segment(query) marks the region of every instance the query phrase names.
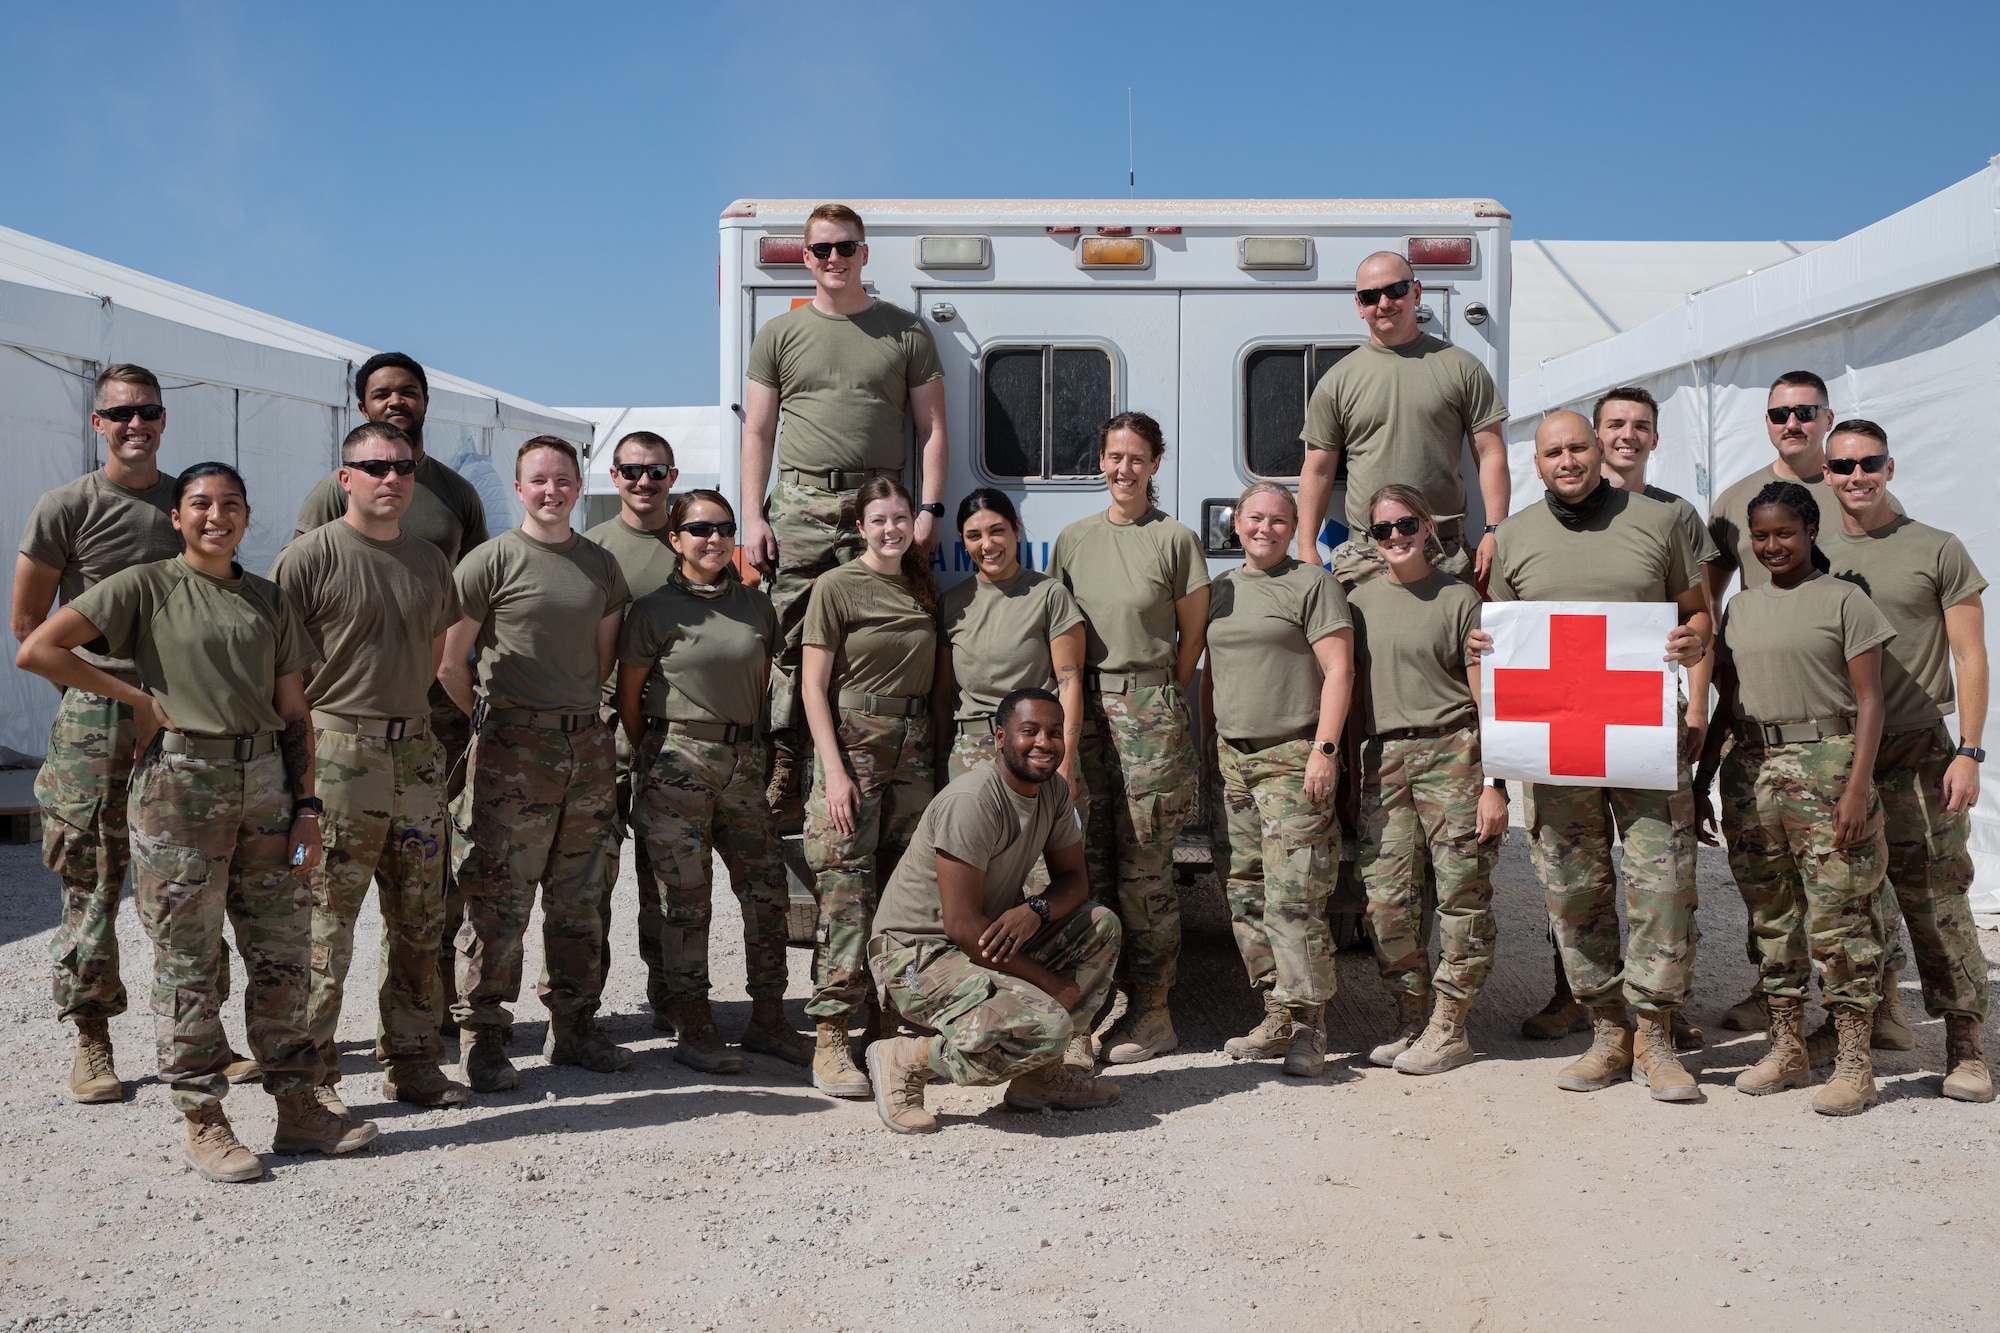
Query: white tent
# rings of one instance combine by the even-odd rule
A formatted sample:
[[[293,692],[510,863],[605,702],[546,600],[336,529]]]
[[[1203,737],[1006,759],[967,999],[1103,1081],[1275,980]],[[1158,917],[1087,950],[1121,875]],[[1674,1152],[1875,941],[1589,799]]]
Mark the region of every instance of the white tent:
[[[144,365],[162,377],[168,414],[160,462],[169,471],[212,458],[233,463],[243,472],[252,495],[253,522],[241,552],[246,568],[262,573],[287,539],[306,491],[337,461],[338,442],[354,422],[351,374],[372,350],[0,227],[0,452],[12,480],[0,496],[0,537],[13,552],[38,495],[101,465],[100,441],[88,426],[91,381],[104,364],[122,361]],[[587,448],[593,436],[589,422],[439,372],[427,371],[431,390],[426,449],[465,472],[482,491],[493,527],[505,526],[519,514],[512,492],[489,462],[536,433],[556,434]],[[33,756],[43,754],[57,696],[45,683],[13,668],[11,647],[0,662],[0,747]]]
[[[1761,418],[1769,383],[1788,369],[1811,369],[1827,379],[1836,416],[1866,416],[1888,429],[1899,466],[1893,489],[1911,516],[1957,533],[1987,577],[2000,579],[2000,468],[1993,465],[1993,403],[2000,398],[2000,158],[1986,170],[1845,238],[1730,283],[1686,296],[1673,310],[1586,348],[1521,370],[1509,387],[1516,508],[1541,493],[1526,444],[1544,414],[1567,406],[1587,412],[1597,393],[1622,384],[1644,384],[1661,402],[1661,441],[1653,478],[1705,509],[1710,496],[1769,462],[1773,454]],[[1973,906],[1982,913],[2000,911],[2000,768],[1990,767],[1970,835],[1978,873]],[[2000,615],[1988,615],[1989,654],[2000,659]],[[2000,741],[1990,706],[1986,734],[1990,746]]]

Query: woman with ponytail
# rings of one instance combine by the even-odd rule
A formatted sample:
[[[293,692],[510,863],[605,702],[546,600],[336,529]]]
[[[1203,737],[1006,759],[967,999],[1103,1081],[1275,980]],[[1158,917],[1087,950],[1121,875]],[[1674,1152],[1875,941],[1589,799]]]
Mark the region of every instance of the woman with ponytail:
[[[806,808],[805,854],[817,878],[819,913],[815,990],[806,1012],[818,1023],[812,1067],[814,1086],[835,1097],[870,1097],[869,1080],[854,1063],[849,1043],[849,1021],[870,993],[865,951],[880,890],[903,853],[934,790],[930,702],[936,659],[937,586],[914,534],[914,504],[908,491],[893,477],[878,474],[858,489],[855,504],[864,546],[861,556],[820,576],[804,619],[800,685],[814,747],[812,792]]]
[[[1812,973],[1816,971],[1839,1038],[1834,1074],[1812,1104],[1823,1115],[1857,1115],[1875,1098],[1869,1044],[1885,952],[1883,924],[1873,897],[1883,888],[1887,854],[1881,806],[1872,777],[1885,709],[1880,678],[1883,646],[1896,632],[1861,588],[1830,576],[1828,561],[1816,545],[1820,512],[1811,492],[1795,482],[1772,482],[1757,493],[1747,509],[1751,546],[1770,582],[1738,593],[1726,607],[1718,640],[1716,683],[1730,728],[1711,727],[1695,779],[1704,840],[1712,844],[1716,818],[1708,793],[1719,766],[1722,796],[1721,828],[1734,877],[1749,909],[1752,938],[1759,953],[1759,986],[1770,1011],[1770,1046],[1761,1060],[1736,1078],[1737,1089],[1758,1096],[1812,1083],[1802,1018]],[[1718,766],[1725,735],[1736,742]]]

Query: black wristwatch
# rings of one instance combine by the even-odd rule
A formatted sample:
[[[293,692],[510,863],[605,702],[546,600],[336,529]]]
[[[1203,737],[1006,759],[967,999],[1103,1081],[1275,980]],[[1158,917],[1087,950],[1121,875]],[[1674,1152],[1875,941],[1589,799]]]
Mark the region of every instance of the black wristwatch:
[[[1037,914],[1043,924],[1046,925],[1049,919],[1050,909],[1046,897],[1042,895],[1036,895],[1025,900],[1028,907]]]
[[[1956,751],[1956,755],[1972,758],[1976,764],[1983,764],[1986,757],[1986,751],[1982,748],[1961,744]]]
[[[315,818],[323,817],[325,808],[322,799],[315,797],[306,797],[294,801],[293,814],[294,819],[308,814]]]
[[[918,512],[927,513],[940,518],[945,515],[945,506],[941,503],[925,503],[918,506]]]
[[[1497,533],[1499,524],[1488,524],[1484,526],[1483,533],[1489,535]]]
[[[1337,741],[1322,741],[1314,740],[1311,747],[1321,754],[1330,758],[1337,757],[1339,748]]]

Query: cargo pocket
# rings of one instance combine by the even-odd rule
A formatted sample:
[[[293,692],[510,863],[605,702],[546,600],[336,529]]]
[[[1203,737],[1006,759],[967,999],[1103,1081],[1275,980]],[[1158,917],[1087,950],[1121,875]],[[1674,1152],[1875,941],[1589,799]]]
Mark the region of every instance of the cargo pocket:
[[[42,796],[44,865],[62,878],[95,878],[98,868],[93,832],[102,803],[101,797],[73,798],[57,791],[54,801]]]
[[[927,994],[918,990],[908,972],[923,973],[925,960],[920,957],[890,980],[889,993],[897,1011],[912,1022],[949,1038],[951,1046],[962,1055],[972,1055],[992,1048],[1005,1033],[1005,1024],[981,1021],[975,1015],[978,1010],[991,1003],[997,991],[993,980],[984,970],[970,965],[957,970],[946,994]]]
[[[1955,861],[1965,854],[1970,822],[1967,814],[1946,812],[1942,807],[1941,795],[1935,804],[1927,797],[1925,801],[1926,828],[1925,841],[1930,864],[1934,867]]]
[[[1128,795],[1127,800],[1134,828],[1135,841],[1141,846],[1154,847],[1171,844],[1181,831],[1190,811],[1193,783],[1189,781],[1172,790]]]
[[[132,862],[134,869],[164,884],[183,886],[202,885],[208,880],[208,859],[201,850],[161,840],[154,840],[135,830],[131,836]]]

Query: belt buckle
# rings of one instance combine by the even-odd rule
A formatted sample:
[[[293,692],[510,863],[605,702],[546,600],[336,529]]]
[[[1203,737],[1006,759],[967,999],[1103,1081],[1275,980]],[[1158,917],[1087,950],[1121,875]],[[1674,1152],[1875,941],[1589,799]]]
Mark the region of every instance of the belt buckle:
[[[385,729],[385,739],[392,741],[399,741],[405,738],[408,719],[402,718],[394,718],[387,721]]]
[[[741,724],[724,724],[722,742],[726,744],[733,744],[741,740],[745,727]]]
[[[254,757],[254,750],[256,738],[252,736],[239,736],[233,739],[233,757],[236,762],[247,762]]]
[[[828,490],[836,492],[846,489],[845,482],[846,473],[844,469],[829,469],[825,475]]]

